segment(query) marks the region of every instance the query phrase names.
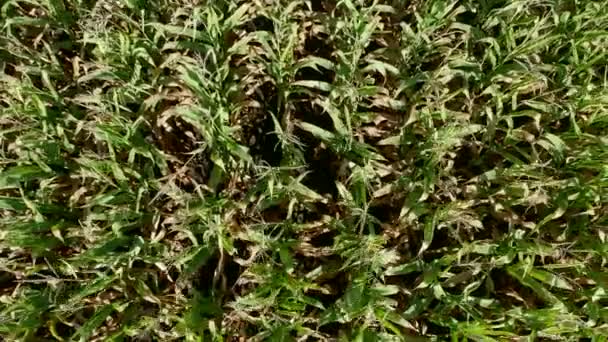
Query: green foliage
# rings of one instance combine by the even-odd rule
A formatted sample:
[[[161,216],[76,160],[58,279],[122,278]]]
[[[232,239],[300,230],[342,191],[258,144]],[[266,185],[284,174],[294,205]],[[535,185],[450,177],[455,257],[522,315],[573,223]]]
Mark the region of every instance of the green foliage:
[[[10,341],[67,340],[305,341],[405,341],[604,340],[608,333],[606,261],[608,257],[608,2],[588,0],[421,1],[357,0],[321,1],[67,0],[10,0],[0,3],[0,339]]]

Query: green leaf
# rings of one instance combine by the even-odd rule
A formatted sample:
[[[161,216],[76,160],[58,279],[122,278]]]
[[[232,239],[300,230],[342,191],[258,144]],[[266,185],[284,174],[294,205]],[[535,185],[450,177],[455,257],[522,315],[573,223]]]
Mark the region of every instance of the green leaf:
[[[538,280],[553,287],[555,287],[571,291],[575,289],[565,279],[558,275],[553,273],[535,268],[532,269],[527,271],[528,274]]]
[[[397,266],[391,266],[385,271],[385,275],[390,276],[405,275],[414,272],[422,272],[424,266],[424,262],[420,260],[417,260],[412,262]]]
[[[507,266],[506,268],[507,272],[521,283],[521,284],[530,288],[535,292],[544,300],[549,303],[554,304],[558,304],[562,302],[558,299],[555,295],[545,288],[542,284],[531,278],[529,274],[526,269],[525,265],[519,264],[517,265]]]
[[[384,78],[388,73],[395,76],[400,74],[399,69],[392,65],[383,61],[372,59],[368,61],[368,65],[361,70],[363,72],[375,72],[380,73]]]
[[[436,221],[437,217],[437,213],[432,216],[434,217],[429,219],[425,222],[423,234],[423,240],[422,244],[418,253],[419,255],[423,253],[431,244],[434,236],[434,232],[436,227],[437,222]]]
[[[107,289],[118,277],[117,275],[112,275],[108,276],[101,276],[89,284],[83,287],[79,290],[69,299],[70,303],[77,303],[86,297],[91,295],[96,294]]]
[[[0,196],[0,209],[10,210],[17,211],[25,211],[27,208],[27,206],[21,198],[8,197],[4,196]]]
[[[331,91],[332,87],[331,84],[323,81],[307,80],[299,80],[301,81],[296,81],[292,83],[292,85],[297,86],[301,86],[303,87],[321,91],[327,92]]]
[[[189,251],[179,258],[176,262],[179,265],[185,265],[184,272],[187,274],[191,274],[193,273],[208,262],[212,255],[213,250],[206,246],[199,246],[189,250]]]
[[[316,71],[321,72],[320,67],[329,70],[334,70],[334,63],[327,59],[315,56],[307,56],[297,61],[295,65],[295,71],[308,67],[313,69]]]
[[[243,24],[246,20],[246,16],[251,7],[251,4],[245,3],[239,7],[235,10],[233,10],[231,15],[224,21],[224,30],[228,31],[234,28]]]
[[[335,138],[334,134],[321,128],[311,124],[304,122],[297,122],[296,124],[301,128],[306,131],[311,133],[318,138],[323,139],[321,140],[328,142]]]
[[[103,324],[106,319],[115,311],[117,304],[113,303],[104,306],[96,311],[91,318],[90,318],[76,331],[72,337],[74,341],[77,337],[79,341],[88,341],[96,329]]]
[[[37,166],[33,165],[25,165],[23,166],[14,166],[9,168],[5,170],[0,173],[0,189],[7,188],[11,188],[18,187],[19,183],[48,177],[51,175],[41,168]]]
[[[548,144],[541,144],[548,152],[552,153],[555,158],[559,161],[563,160],[565,155],[567,151],[567,145],[562,139],[555,135],[548,132],[544,134],[544,140],[540,140],[543,142],[548,142]]]
[[[534,227],[534,231],[537,231],[546,224],[551,221],[559,218],[563,216],[565,213],[567,209],[567,203],[559,203],[559,204],[555,210],[545,217]]]

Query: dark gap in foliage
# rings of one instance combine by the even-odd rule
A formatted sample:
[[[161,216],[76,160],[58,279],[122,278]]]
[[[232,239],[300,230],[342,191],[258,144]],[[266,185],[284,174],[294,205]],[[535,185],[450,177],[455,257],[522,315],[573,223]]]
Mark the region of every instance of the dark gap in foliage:
[[[487,170],[497,169],[498,173],[503,169],[507,169],[514,165],[513,161],[506,158],[494,147],[490,147],[485,150],[486,151],[482,150],[481,158],[483,159],[483,163],[487,165],[493,167]],[[497,141],[496,145],[502,144],[502,141]]]
[[[383,236],[386,242],[385,246],[388,247],[394,246],[405,247],[408,243],[409,238],[405,230],[399,224],[398,219],[401,208],[396,206],[391,207],[382,205],[382,209],[378,206],[373,204],[372,200],[372,205],[368,210],[369,220],[373,221],[367,224],[369,228],[368,230],[370,234]],[[406,251],[404,256],[410,257]],[[396,203],[402,204],[401,200]]]
[[[243,127],[243,136],[244,144],[249,146],[251,155],[256,159],[260,159],[271,166],[278,166],[282,159],[282,151],[276,131],[275,123],[272,116],[274,114],[277,121],[281,123],[281,118],[276,116],[283,113],[283,109],[278,107],[278,96],[276,87],[271,82],[266,82],[260,86],[259,91],[255,92],[253,96],[256,106],[244,107],[240,125]]]
[[[387,284],[398,285],[398,286],[408,290],[413,290],[418,284],[421,279],[422,273],[417,271],[413,272],[409,272],[409,273],[392,276],[385,276],[384,283]],[[403,296],[404,301],[398,304],[405,309],[412,303],[409,302],[412,298],[408,295],[400,293],[399,296]],[[404,264],[415,261],[411,259],[407,259],[402,261],[403,265]]]
[[[376,200],[370,207],[368,211],[369,214],[381,222],[389,224],[396,222],[401,210],[401,202],[397,201],[384,201],[379,204]]]
[[[476,13],[470,10],[467,10],[457,15],[454,19],[455,22],[466,24],[471,26],[476,27],[480,24],[480,17],[479,13]]]
[[[80,45],[80,47],[78,57],[83,60],[96,60],[97,58],[95,55],[95,51],[97,47],[97,45],[95,44],[83,42],[81,47]],[[87,82],[87,85],[89,85],[89,82],[103,82],[101,81],[96,80],[92,80]],[[91,87],[92,90],[96,87]]]
[[[272,116],[265,109],[249,108],[245,112],[245,117],[251,121],[243,125],[243,136],[244,144],[250,148],[250,152],[254,159],[260,159],[271,166],[278,166],[282,157],[282,152],[276,132],[276,128]]]
[[[413,165],[414,165],[417,170],[421,170],[424,169],[428,162],[428,160],[418,157],[420,158],[416,158]]]
[[[204,294],[211,294],[213,290],[218,291],[218,298],[222,298],[224,301],[228,299],[231,294],[231,290],[238,279],[242,271],[241,266],[234,261],[233,257],[224,252],[224,257],[223,266],[220,266],[222,271],[217,279],[216,288],[214,289],[214,278],[216,269],[220,260],[220,253],[216,251],[196,273],[197,275],[194,280],[193,283],[194,288]]]
[[[72,336],[75,332],[76,331],[75,327],[72,327],[59,320],[55,320],[53,323],[55,331],[56,332],[58,336]],[[56,340],[50,336],[45,336],[46,338],[42,341],[51,341]]]
[[[319,194],[328,194],[334,197],[337,195],[337,188],[335,182],[338,176],[337,174],[340,162],[340,158],[333,152],[330,149],[319,144],[313,148],[307,148],[305,151],[305,158],[309,167],[308,169],[310,172],[305,178],[303,183]]]
[[[487,171],[483,162],[480,158],[480,155],[482,147],[478,144],[468,142],[456,151],[456,156],[454,159],[454,173],[457,177],[461,177],[464,179],[470,179],[480,175]]]
[[[158,326],[163,332],[168,333],[170,330],[171,332],[172,327],[171,325],[166,323],[167,322],[160,321],[160,324],[159,322]]]
[[[485,240],[501,240],[509,231],[508,223],[504,220],[499,219],[495,214],[487,214],[481,219],[483,227],[483,229],[476,232],[475,236],[476,240],[480,241]],[[488,208],[484,211],[492,210]]]
[[[516,128],[522,128],[526,129],[527,132],[531,133],[535,133],[536,129],[534,128],[535,122],[534,118],[527,116],[521,115],[517,115],[519,116],[512,116],[511,118],[513,122],[513,127]],[[524,108],[520,108],[521,110],[525,110]]]
[[[330,83],[334,83],[333,82],[335,76],[334,72],[326,69],[320,68],[317,70],[309,67],[305,67],[298,70],[295,76],[295,81],[304,80],[309,80],[322,81]]]
[[[513,292],[524,299],[527,307],[532,309],[537,308],[541,308],[545,306],[544,302],[535,294],[533,290],[523,285],[517,280],[510,276],[504,268],[495,268],[489,273],[497,293],[494,293],[494,297],[503,304],[507,308],[517,307],[521,305],[521,302],[509,292]]]
[[[482,272],[481,274],[477,275],[477,278],[480,278],[482,282],[479,287],[470,294],[474,297],[482,299],[493,299],[495,295],[495,285],[490,275],[491,272],[494,268],[494,266],[484,260]],[[499,302],[492,305],[495,306],[500,306]]]
[[[343,336],[344,332],[346,331],[350,331],[351,329],[351,324],[347,323],[331,322],[323,325],[318,328],[320,332],[326,334],[330,336]]]
[[[467,96],[461,92],[457,95],[453,97],[448,101],[444,104],[447,109],[454,111],[464,111],[465,108],[467,108],[469,100],[465,97]],[[463,89],[468,89],[469,87],[470,80],[462,75],[456,75],[447,83],[446,87],[450,93],[454,93],[459,91]]]
[[[332,61],[332,55],[334,50],[329,36],[320,32],[319,34],[315,35],[308,34],[305,40],[304,45],[305,54],[297,57],[301,58],[305,55],[309,55],[324,58]],[[333,80],[333,76],[331,79]]]
[[[378,151],[388,162],[393,168],[398,169],[399,167],[399,162],[403,160],[400,154],[400,150],[399,146],[386,145],[378,146],[377,145],[373,147],[375,147]],[[397,132],[393,132],[393,134],[387,134],[387,136],[395,136],[399,134]],[[389,182],[393,180],[390,175],[386,182]]]
[[[260,212],[261,217],[262,217],[264,222],[271,223],[279,223],[284,221],[287,215],[288,205],[287,201],[283,201],[282,203],[265,208],[264,210]]]
[[[14,37],[18,39],[20,43],[26,46],[33,46],[36,38],[41,36],[45,37],[45,32],[44,27],[40,26],[25,26],[13,25],[12,30]],[[44,38],[49,38],[48,36]]]
[[[302,216],[303,222],[312,222],[320,220],[325,216],[332,216],[339,212],[339,209],[334,204],[330,203],[327,204],[319,202],[314,203],[306,204],[306,210],[302,212]]]
[[[54,46],[55,49],[58,54],[62,55],[65,59],[70,60],[75,57],[76,57],[80,50],[80,46],[79,42],[75,39],[74,35],[65,31],[59,31],[53,38],[56,42]]]
[[[439,336],[449,336],[451,331],[450,327],[442,325],[431,320],[430,320],[426,322],[427,326],[427,334],[431,334]],[[439,314],[445,314],[449,316],[449,315],[441,310],[438,310]]]
[[[309,242],[312,246],[317,247],[329,247],[333,246],[334,242],[334,238],[336,237],[337,233],[336,231],[332,230],[330,230],[330,231],[319,234],[313,237]]]
[[[0,271],[0,294],[4,294],[4,293],[9,291],[7,290],[14,289],[16,285],[17,287],[17,279],[13,273],[4,271]],[[6,258],[3,255],[2,258]]]
[[[573,127],[571,118],[568,116],[559,119],[555,120],[550,124],[552,125],[547,125],[547,126],[551,127],[550,132],[554,134],[559,135],[562,133],[565,133],[573,131]]]
[[[259,15],[242,25],[244,30],[247,32],[264,31],[271,32],[269,33],[274,33],[274,24],[271,19],[263,15]]]
[[[13,55],[6,52],[2,50],[0,50],[0,61],[3,61],[0,65],[1,67],[2,65],[2,72],[8,76],[18,78],[18,76],[17,71],[15,67],[15,63],[17,59],[13,57]],[[3,107],[4,107],[8,108],[8,104],[4,103],[4,101],[2,101]],[[4,92],[7,89],[3,89]]]
[[[139,111],[141,106],[141,102],[127,102],[123,104],[128,110],[130,112],[124,113],[127,114],[129,116],[133,116],[137,114],[138,114]]]
[[[530,206],[526,204],[527,205],[514,205],[509,208],[517,215],[519,219],[525,222],[535,222],[539,216],[546,212],[548,213],[554,209],[546,210],[547,206],[543,204],[538,204],[534,206]]]
[[[337,190],[335,182],[341,159],[331,149],[310,133],[301,129],[296,127],[294,132],[304,146],[304,154],[309,173],[304,179],[303,183],[321,195],[325,194],[329,194],[333,196],[337,196]],[[309,101],[304,102],[299,102],[294,113],[294,119],[309,123],[329,131],[333,131],[333,124],[328,114],[324,113],[320,106],[316,105]]]
[[[332,0],[310,0],[312,11],[317,12],[326,12],[328,13],[334,10],[336,6],[337,2],[338,1]]]
[[[251,253],[245,253],[250,250],[248,249],[249,243],[250,242],[238,239],[234,239],[233,241],[234,253],[232,257],[235,258],[239,258],[245,260],[249,259],[252,256]]]
[[[369,42],[369,43],[365,48],[363,55],[368,55],[380,49],[385,47],[380,41],[376,40],[373,40]]]
[[[436,55],[432,55],[434,56],[429,56],[423,60],[421,64],[419,66],[418,70],[423,71],[434,71],[438,69],[444,62],[442,56]]]
[[[430,262],[438,257],[442,257],[444,252],[441,250],[446,247],[455,247],[461,245],[458,241],[453,238],[452,234],[450,234],[450,230],[455,229],[455,227],[450,226],[439,229],[437,226],[434,230],[433,240],[429,246],[427,251],[424,252],[422,256],[423,260]]]

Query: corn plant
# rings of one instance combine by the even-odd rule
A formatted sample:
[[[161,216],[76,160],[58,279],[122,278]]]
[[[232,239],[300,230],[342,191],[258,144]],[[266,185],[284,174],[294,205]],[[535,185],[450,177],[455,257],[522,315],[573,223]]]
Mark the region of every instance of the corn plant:
[[[117,341],[130,340],[153,341],[476,341],[573,340],[605,341],[608,334],[606,262],[608,255],[608,18],[605,0],[407,1],[369,0],[254,0],[8,0],[0,3],[0,338],[7,341]]]

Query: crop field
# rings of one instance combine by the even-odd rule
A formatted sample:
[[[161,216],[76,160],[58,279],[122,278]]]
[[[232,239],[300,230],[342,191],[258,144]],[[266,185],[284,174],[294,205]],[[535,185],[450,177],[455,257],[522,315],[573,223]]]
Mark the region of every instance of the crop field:
[[[0,341],[553,341],[608,341],[608,0],[80,0],[0,0]]]

